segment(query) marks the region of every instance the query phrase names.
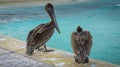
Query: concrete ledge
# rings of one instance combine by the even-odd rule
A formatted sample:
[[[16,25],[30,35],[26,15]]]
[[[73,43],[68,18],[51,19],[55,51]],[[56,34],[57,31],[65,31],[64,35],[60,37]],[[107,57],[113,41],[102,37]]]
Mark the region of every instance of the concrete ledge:
[[[17,54],[21,55],[25,57],[31,58],[38,61],[48,64],[51,66],[60,67],[120,67],[120,66],[106,62],[92,59],[90,59],[90,62],[86,64],[78,64],[74,62],[73,54],[74,56],[74,54],[67,52],[55,49],[54,50],[56,51],[52,52],[45,52],[35,51],[33,55],[31,56],[27,56],[25,53],[25,49],[26,43],[24,41],[18,40],[14,38],[4,36],[0,35],[0,48],[5,49],[9,51],[11,51]],[[0,55],[1,54],[3,53],[0,53]],[[50,47],[49,49],[51,49]],[[1,58],[1,55],[0,56]]]

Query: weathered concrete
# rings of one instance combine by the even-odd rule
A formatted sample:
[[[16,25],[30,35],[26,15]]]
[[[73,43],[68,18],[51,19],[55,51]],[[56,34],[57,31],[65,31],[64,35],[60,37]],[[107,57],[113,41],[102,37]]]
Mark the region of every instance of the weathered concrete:
[[[26,57],[15,53],[12,51],[10,51],[0,48],[0,67],[54,67],[52,66],[47,64],[33,59],[29,58]]]
[[[9,65],[7,66],[12,66],[13,65],[13,67],[17,65],[17,67],[19,67],[19,65],[23,65],[22,67],[24,66],[37,67],[37,66],[40,67],[40,65],[44,64],[43,65],[42,67],[44,66],[47,67],[45,66],[49,66],[52,65],[50,66],[63,67],[120,67],[117,65],[106,62],[101,61],[92,59],[90,59],[90,62],[86,64],[78,64],[74,62],[73,54],[68,52],[63,51],[55,49],[54,50],[56,51],[52,52],[41,52],[36,50],[33,54],[32,56],[27,56],[25,53],[25,47],[26,43],[22,41],[12,38],[3,36],[0,35],[0,48],[4,48],[2,49],[0,49],[0,65],[5,65],[2,67],[6,66],[4,67],[7,67],[6,63],[7,64]],[[14,64],[12,64],[10,63],[14,62]],[[4,60],[4,61],[1,60],[5,59]],[[2,50],[5,49],[7,50]],[[5,51],[8,50],[10,51]],[[51,49],[50,47],[49,49]],[[9,62],[8,60],[9,58]]]

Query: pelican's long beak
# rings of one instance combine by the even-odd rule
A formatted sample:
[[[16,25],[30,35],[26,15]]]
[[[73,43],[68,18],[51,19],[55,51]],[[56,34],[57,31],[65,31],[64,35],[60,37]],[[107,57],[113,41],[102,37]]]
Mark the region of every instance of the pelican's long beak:
[[[54,12],[54,10],[53,9],[49,9],[48,12],[51,18],[52,21],[53,19],[53,22],[54,26],[59,34],[60,34],[60,32],[56,19]]]
[[[54,13],[52,14],[54,25],[54,26],[59,34],[60,34],[60,32],[56,19]]]

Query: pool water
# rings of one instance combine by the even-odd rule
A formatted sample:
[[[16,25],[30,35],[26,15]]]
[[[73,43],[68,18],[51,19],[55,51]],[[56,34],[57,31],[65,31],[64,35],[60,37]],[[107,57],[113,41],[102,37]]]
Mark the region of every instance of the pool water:
[[[61,32],[61,34],[58,34],[55,29],[55,32],[52,37],[47,43],[47,46],[71,52],[73,52],[71,46],[71,33],[77,29],[75,28],[79,25],[85,30],[89,30],[91,33],[93,37],[93,46],[91,52],[90,57],[93,58],[109,62],[117,64],[120,64],[120,24],[120,8],[119,4],[120,2],[111,3],[103,4],[88,3],[82,4],[78,3],[65,5],[56,5],[55,8],[55,12],[57,19],[58,24]],[[50,20],[49,16],[46,13],[43,6],[37,6],[35,7],[30,7],[4,8],[0,8],[0,34],[13,37],[24,41],[26,40],[27,35],[31,29],[32,29],[39,24],[49,22]],[[88,5],[85,5],[86,4]]]

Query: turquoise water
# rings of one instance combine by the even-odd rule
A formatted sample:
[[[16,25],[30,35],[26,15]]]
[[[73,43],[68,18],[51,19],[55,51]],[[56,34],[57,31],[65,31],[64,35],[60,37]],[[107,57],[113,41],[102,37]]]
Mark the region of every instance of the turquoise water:
[[[120,2],[108,3],[104,2],[106,3],[83,3],[85,4],[78,3],[74,4],[62,5],[55,6],[55,11],[57,19],[58,24],[61,31],[61,32],[60,36],[55,30],[55,32],[51,39],[47,42],[47,46],[67,51],[72,52],[71,45],[71,34],[76,28],[79,24],[84,30],[89,30],[91,33],[93,37],[93,45],[90,57],[93,58],[109,62],[117,64],[120,64],[120,24],[120,6],[118,5]],[[6,35],[9,36],[25,41],[27,35],[30,30],[39,24],[49,22],[50,19],[49,18],[45,11],[43,6],[39,6],[35,7],[28,7],[10,8],[0,8],[0,34]],[[86,4],[88,5],[85,5]]]

